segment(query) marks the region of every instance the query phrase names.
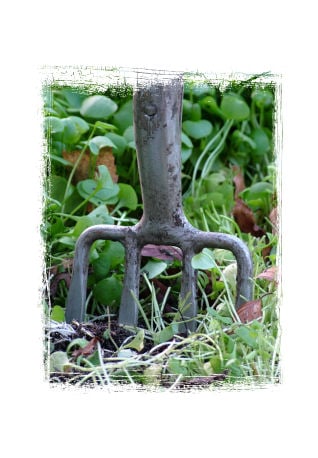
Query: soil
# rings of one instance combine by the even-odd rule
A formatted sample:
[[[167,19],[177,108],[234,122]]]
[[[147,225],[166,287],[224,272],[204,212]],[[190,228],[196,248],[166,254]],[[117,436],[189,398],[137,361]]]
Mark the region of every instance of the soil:
[[[63,332],[57,327],[56,331],[51,329],[49,341],[54,352],[59,351],[65,352],[70,342],[77,338],[84,338],[88,341],[87,349],[89,355],[95,351],[97,340],[106,354],[108,351],[110,356],[117,350],[116,346],[120,347],[127,338],[135,335],[135,332],[129,330],[118,324],[116,320],[101,320],[82,323],[73,321],[71,325],[68,325],[67,332]],[[212,384],[216,384],[222,381],[226,378],[226,373],[222,373],[206,377],[193,377],[186,380],[182,378],[176,389],[186,391],[193,388],[204,388]],[[49,375],[49,382],[53,384],[60,383],[67,385],[74,385],[81,381],[83,377],[83,373],[79,372],[77,373],[73,372],[51,372]],[[145,339],[145,345],[143,349],[140,353],[146,353],[153,347],[153,343],[149,340]],[[167,377],[163,377],[160,383],[162,387],[167,387],[171,386],[171,380]],[[104,334],[107,329],[110,333],[111,337],[105,339]],[[93,388],[95,385],[88,381],[85,386]],[[85,349],[73,350],[73,356],[76,351],[80,353],[85,351]]]

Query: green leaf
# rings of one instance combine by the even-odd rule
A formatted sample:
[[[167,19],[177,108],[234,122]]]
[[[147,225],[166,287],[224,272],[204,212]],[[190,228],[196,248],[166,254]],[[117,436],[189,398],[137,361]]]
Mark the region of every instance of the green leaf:
[[[95,127],[98,128],[103,131],[108,133],[108,131],[112,131],[117,130],[116,126],[115,126],[112,124],[108,123],[98,120],[95,123]]]
[[[105,186],[101,189],[97,188],[97,184],[96,180],[88,179],[77,183],[77,189],[80,195],[85,199],[87,199],[92,203],[98,206],[102,204],[113,203],[113,198],[118,195],[119,190],[119,186],[116,184]]]
[[[122,207],[126,207],[131,210],[135,210],[137,208],[138,202],[137,195],[135,191],[132,186],[128,184],[121,183],[117,186],[119,186],[119,191],[118,196],[119,200],[117,204],[117,207],[121,208]]]
[[[132,124],[131,126],[127,127],[123,135],[125,139],[128,143],[134,141],[135,137],[134,136],[134,128]]]
[[[158,261],[150,259],[145,265],[142,270],[142,271],[146,273],[149,279],[152,279],[164,272],[167,267],[168,264],[162,261]]]
[[[218,106],[216,101],[214,97],[208,96],[200,100],[200,104],[203,109],[212,114],[215,114],[224,119],[225,117],[223,113]]]
[[[61,119],[58,118],[53,116],[46,116],[44,120],[44,126],[46,130],[47,131],[48,131],[52,134],[63,132],[64,128],[64,125]]]
[[[263,199],[267,197],[273,193],[273,188],[271,183],[265,182],[258,182],[248,188],[244,189],[241,194],[243,197],[247,202],[247,203],[251,200]]]
[[[192,90],[193,95],[199,98],[200,98],[204,95],[208,94],[210,95],[214,95],[215,93],[215,88],[206,83],[200,83],[202,84],[195,85]]]
[[[71,235],[75,237],[79,237],[83,231],[89,227],[93,226],[94,224],[93,219],[86,215],[81,217],[80,217],[73,229]]]
[[[113,224],[114,222],[113,218],[109,215],[107,208],[105,205],[100,205],[91,212],[90,212],[88,216],[93,220],[94,224]]]
[[[264,130],[260,128],[256,128],[258,129],[254,129],[251,135],[254,141],[255,145],[255,151],[257,155],[261,156],[265,154],[269,151],[270,151],[270,142],[268,137]]]
[[[191,114],[191,120],[194,121],[199,121],[201,118],[201,105],[200,107],[199,103],[195,103],[192,105]]]
[[[69,116],[67,119],[73,123],[76,127],[78,131],[81,135],[89,131],[89,126],[87,122],[83,119],[79,117],[75,116]]]
[[[192,104],[193,103],[186,99],[183,99],[183,103],[182,107],[183,111],[183,118],[191,115]]]
[[[144,372],[143,373],[144,377],[143,382],[144,384],[157,385],[155,386],[160,385],[160,380],[163,369],[163,366],[160,364],[152,363],[152,364],[145,368]]]
[[[118,107],[116,103],[108,97],[101,95],[94,95],[86,98],[83,102],[80,111],[81,115],[85,117],[97,119],[107,119],[114,113],[115,113]]]
[[[153,338],[155,345],[166,342],[172,339],[174,335],[178,333],[178,324],[176,323],[171,323],[171,324],[167,326],[163,329],[153,334]]]
[[[102,252],[101,254],[100,252],[98,259],[93,262],[93,266],[94,272],[95,277],[97,281],[104,279],[108,274],[110,270],[111,266],[111,259],[108,253],[106,253]]]
[[[212,125],[209,121],[205,120],[193,121],[188,120],[183,122],[182,127],[183,125],[183,130],[191,137],[195,139],[200,139],[206,137],[211,134],[212,130]]]
[[[113,152],[120,156],[121,155],[122,155],[125,150],[127,146],[127,142],[125,138],[115,133],[107,133],[107,137],[111,140],[116,147],[116,150]]]
[[[71,341],[71,342],[68,346],[66,351],[67,351],[68,355],[72,349],[77,346],[81,348],[84,348],[88,343],[88,341],[84,338],[75,338],[75,339]]]
[[[237,94],[232,93],[228,93],[223,96],[220,107],[222,112],[223,112],[227,119],[231,119],[233,120],[240,121],[248,119],[250,112],[249,107],[242,97]]]
[[[86,95],[71,89],[65,88],[61,90],[61,92],[64,96],[69,106],[68,111],[79,111],[83,100],[88,96]]]
[[[100,253],[98,258],[93,262],[94,274],[97,280],[101,280],[106,277],[110,270],[116,267],[116,266],[124,263],[125,254],[125,250],[123,245],[120,242],[108,241],[105,244],[104,250]]]
[[[57,162],[65,166],[71,166],[74,165],[70,162],[66,160],[62,157],[55,155],[51,153],[50,155],[50,159],[53,161]]]
[[[121,131],[119,132],[124,132],[127,128],[133,124],[133,103],[132,99],[127,102],[123,104],[113,118],[113,121],[116,126]]]
[[[67,184],[67,180],[63,177],[52,175],[50,178],[50,197],[55,200],[59,202],[63,201],[66,188]],[[70,197],[74,190],[73,186],[70,186],[68,193],[67,198]]]
[[[61,120],[64,126],[63,134],[62,135],[62,139],[63,143],[68,144],[74,144],[78,143],[82,135],[82,133],[80,129],[78,129],[77,125],[69,116],[68,118],[64,118]]]
[[[184,163],[189,159],[191,155],[193,150],[189,148],[182,147],[181,152],[181,157],[182,163]]]
[[[257,338],[258,334],[257,331],[256,331],[245,326],[241,326],[236,329],[235,329],[234,333],[246,344],[250,347],[254,348],[258,348],[258,343]]]
[[[96,350],[93,354],[88,357],[87,360],[94,366],[100,366],[101,364],[101,363],[98,350]]]
[[[186,375],[188,374],[187,363],[188,362],[175,358],[174,359],[173,357],[168,360],[168,368],[169,372],[178,375]]]
[[[226,325],[229,325],[233,323],[233,320],[229,317],[225,317],[219,314],[216,310],[211,307],[208,307],[207,311],[209,315],[216,319],[222,323]]]
[[[193,144],[190,138],[183,132],[181,134],[182,145],[183,143],[186,147],[190,148],[193,148]]]
[[[50,372],[64,372],[69,364],[69,360],[67,355],[65,352],[61,351],[57,351],[57,352],[52,353],[49,358],[50,366]]]
[[[112,277],[104,279],[98,282],[95,286],[93,290],[93,295],[95,299],[99,302],[104,305],[114,305],[119,306],[121,297],[122,289],[122,282],[113,276]]]
[[[213,373],[217,374],[221,373],[223,368],[222,365],[222,361],[221,361],[219,356],[213,356],[209,361],[209,362],[211,366],[213,371]]]
[[[235,130],[232,134],[232,139],[235,143],[239,145],[242,143],[248,144],[254,151],[256,148],[256,144],[253,139],[249,136],[243,133],[239,130]]]
[[[98,168],[98,177],[97,181],[98,185],[102,186],[103,187],[107,187],[112,188],[114,184],[110,173],[108,169],[105,165],[99,165]]]
[[[63,236],[58,239],[59,243],[60,243],[67,246],[71,248],[73,248],[75,247],[76,239],[74,237],[70,236]]]
[[[116,145],[112,142],[108,136],[96,136],[89,141],[89,147],[93,155],[98,155],[99,152],[101,148],[106,147],[110,147],[116,149]]]
[[[144,348],[144,343],[145,333],[144,329],[140,329],[137,334],[133,339],[132,341],[131,341],[122,348],[126,348],[124,349],[130,348],[134,349],[139,352]]]
[[[111,268],[113,268],[120,264],[124,262],[125,253],[125,249],[122,243],[114,241],[108,241],[108,242],[105,246],[103,253],[107,254],[109,257],[111,261]]]
[[[194,269],[207,270],[217,266],[214,260],[212,251],[208,248],[204,248],[201,252],[195,255],[192,259],[191,264]]]
[[[57,305],[53,307],[51,313],[51,319],[58,322],[65,322],[65,309],[60,306]]]
[[[253,91],[251,96],[255,103],[258,108],[262,108],[269,107],[272,105],[273,101],[273,97],[272,93],[265,89],[256,89]]]

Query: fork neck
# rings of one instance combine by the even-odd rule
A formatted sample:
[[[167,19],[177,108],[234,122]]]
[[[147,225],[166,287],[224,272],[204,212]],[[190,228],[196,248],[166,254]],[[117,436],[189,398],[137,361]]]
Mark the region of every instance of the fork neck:
[[[134,95],[134,120],[136,148],[144,211],[142,219],[143,224],[149,223],[153,226],[158,225],[158,229],[161,225],[173,227],[184,225],[185,219],[182,207],[181,172],[181,125],[183,86],[181,79],[175,79],[167,82],[152,84],[138,88]]]

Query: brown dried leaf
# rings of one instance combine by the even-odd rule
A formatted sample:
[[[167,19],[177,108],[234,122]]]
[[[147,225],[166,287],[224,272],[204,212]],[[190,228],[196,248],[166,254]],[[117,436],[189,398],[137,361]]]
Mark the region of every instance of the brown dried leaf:
[[[141,253],[142,256],[151,257],[157,258],[163,260],[173,260],[175,259],[182,260],[182,252],[180,248],[171,246],[159,245],[147,244],[142,248]]]
[[[273,266],[260,273],[256,278],[263,279],[277,283],[277,266]]]
[[[116,173],[116,168],[115,161],[112,150],[109,146],[101,148],[97,157],[96,163],[96,167],[95,172],[97,172],[97,167],[100,165],[105,165],[108,169],[112,178],[115,183],[118,181],[118,177]],[[91,154],[86,150],[81,160],[76,169],[73,180],[74,184],[89,177],[90,164],[90,160]],[[64,159],[68,160],[70,163],[75,164],[81,152],[76,150],[77,151],[68,152],[64,151],[62,154]]]
[[[95,336],[95,337],[92,338],[85,347],[74,350],[72,354],[73,357],[84,356],[88,356],[92,354],[95,350],[97,343],[99,340],[99,338]]]
[[[57,273],[52,279],[50,283],[50,296],[54,298],[56,296],[58,288],[59,283],[64,280],[68,289],[69,289],[71,280],[71,276],[69,273],[65,272],[61,273]]]
[[[253,301],[249,301],[243,304],[237,311],[239,317],[242,323],[247,323],[262,317],[262,304],[261,299],[260,299]]]
[[[250,233],[256,237],[260,237],[265,235],[265,231],[256,224],[255,216],[252,211],[245,203],[241,198],[237,198],[233,210],[233,216],[239,227],[242,232],[246,233]]]
[[[233,166],[233,171],[236,172],[235,177],[234,175],[233,180],[235,187],[235,194],[234,198],[237,199],[239,195],[239,193],[243,191],[244,190],[246,186],[245,185],[244,174],[243,176],[242,172],[238,166]]]

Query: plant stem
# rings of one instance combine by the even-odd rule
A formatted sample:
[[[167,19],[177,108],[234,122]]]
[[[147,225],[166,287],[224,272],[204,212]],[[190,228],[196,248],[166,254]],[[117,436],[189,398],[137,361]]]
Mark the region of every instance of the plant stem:
[[[84,145],[72,169],[68,179],[66,187],[62,204],[62,208],[61,210],[63,213],[64,209],[66,200],[68,196],[70,186],[76,170],[83,157],[84,154],[88,147],[89,142],[93,136],[95,132],[96,128],[95,124],[90,135]]]

